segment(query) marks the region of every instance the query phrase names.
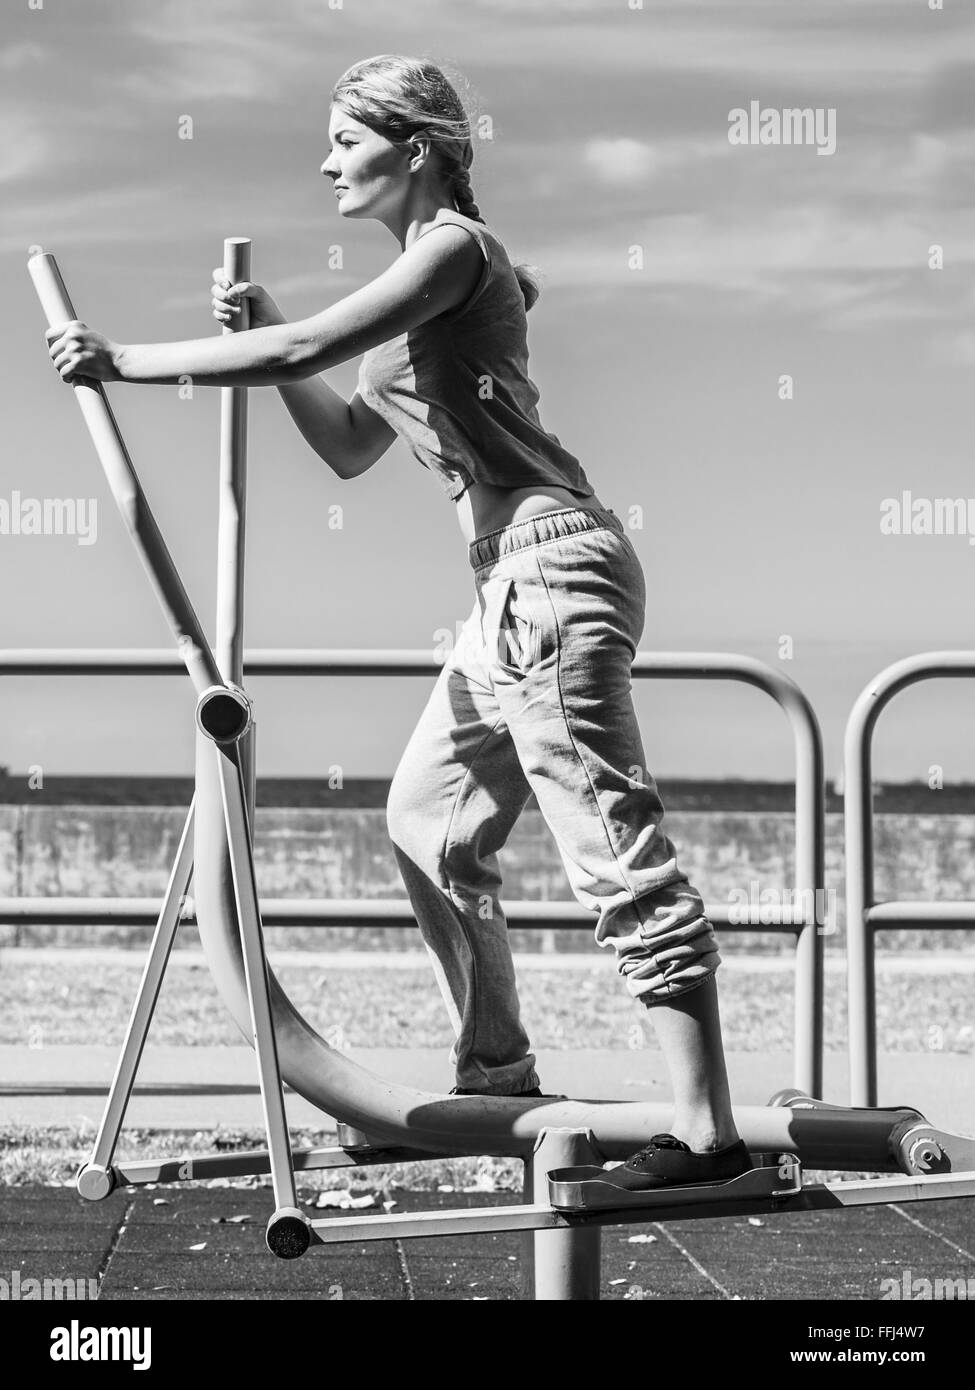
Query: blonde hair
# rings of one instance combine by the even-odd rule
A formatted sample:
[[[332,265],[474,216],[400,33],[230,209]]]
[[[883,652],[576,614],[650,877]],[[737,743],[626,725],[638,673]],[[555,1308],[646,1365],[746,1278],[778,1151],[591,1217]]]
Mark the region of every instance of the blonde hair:
[[[405,143],[416,134],[426,135],[437,158],[438,169],[447,180],[458,213],[484,223],[474,196],[469,172],[474,156],[469,117],[455,89],[440,67],[429,61],[393,54],[381,54],[355,63],[338,79],[331,93],[331,101],[343,107],[351,116],[393,143]],[[528,311],[536,301],[541,290],[535,268],[523,263],[513,266]]]

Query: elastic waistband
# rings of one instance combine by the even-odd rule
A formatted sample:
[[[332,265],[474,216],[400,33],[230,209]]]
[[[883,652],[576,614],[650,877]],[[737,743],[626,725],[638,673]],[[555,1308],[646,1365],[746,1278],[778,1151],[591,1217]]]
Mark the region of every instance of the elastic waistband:
[[[545,513],[506,526],[477,538],[469,546],[469,556],[472,569],[480,569],[504,556],[538,544],[607,527],[624,535],[623,525],[612,509],[573,507]]]

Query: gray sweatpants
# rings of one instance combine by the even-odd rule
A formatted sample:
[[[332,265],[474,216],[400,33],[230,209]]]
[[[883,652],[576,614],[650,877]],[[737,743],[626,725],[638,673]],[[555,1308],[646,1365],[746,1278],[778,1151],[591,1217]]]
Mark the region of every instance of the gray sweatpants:
[[[388,795],[387,823],[395,855],[457,1036],[451,1055],[459,1087],[491,1093],[516,1093],[539,1084],[522,1022],[502,903],[498,856],[532,791],[557,846],[575,899],[599,914],[594,939],[612,949],[629,993],[646,1005],[661,1004],[706,982],[721,961],[701,897],[678,867],[674,846],[662,829],[664,809],[645,757],[631,694],[631,666],[645,623],[646,584],[639,559],[614,512],[580,505],[517,522],[475,540],[469,548],[477,599],[402,755]]]

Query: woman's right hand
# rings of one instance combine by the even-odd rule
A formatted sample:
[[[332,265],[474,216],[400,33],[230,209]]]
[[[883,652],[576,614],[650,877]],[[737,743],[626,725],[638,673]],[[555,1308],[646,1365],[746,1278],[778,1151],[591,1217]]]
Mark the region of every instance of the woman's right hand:
[[[247,299],[249,306],[249,327],[254,328],[276,325],[286,321],[284,316],[266,289],[261,285],[248,281],[232,284],[225,274],[223,267],[216,267],[212,273],[211,301],[213,317],[222,325],[233,325],[240,317],[242,300]]]

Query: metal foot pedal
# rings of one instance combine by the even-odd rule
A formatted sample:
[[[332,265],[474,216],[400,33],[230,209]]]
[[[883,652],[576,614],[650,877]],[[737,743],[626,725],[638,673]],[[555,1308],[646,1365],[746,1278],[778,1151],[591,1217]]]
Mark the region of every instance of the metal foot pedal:
[[[552,1170],[548,1173],[550,1203],[555,1210],[583,1212],[661,1207],[671,1207],[675,1205],[726,1202],[792,1196],[801,1190],[801,1162],[793,1155],[782,1155],[779,1164],[757,1167],[732,1179],[714,1183],[698,1183],[684,1186],[670,1185],[642,1191],[627,1191],[605,1181],[607,1169],[596,1166],[569,1167]]]

